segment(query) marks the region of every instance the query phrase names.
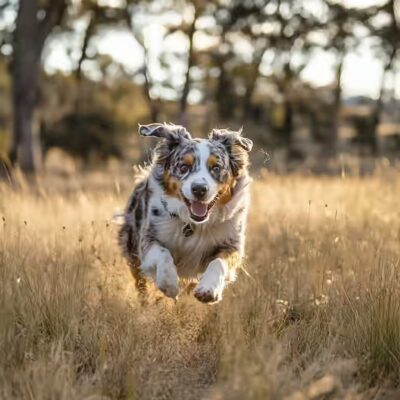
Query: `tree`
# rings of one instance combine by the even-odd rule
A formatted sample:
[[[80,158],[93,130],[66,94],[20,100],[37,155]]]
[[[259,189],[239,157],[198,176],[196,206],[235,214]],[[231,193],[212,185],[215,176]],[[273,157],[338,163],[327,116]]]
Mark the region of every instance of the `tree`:
[[[389,72],[393,71],[395,63],[400,53],[400,1],[393,0],[389,0],[378,8],[371,8],[370,13],[371,17],[368,24],[371,28],[372,34],[379,38],[379,44],[377,47],[377,54],[383,61],[383,69],[379,93],[373,113],[372,120],[372,136],[369,140],[372,151],[375,155],[378,151],[378,130],[383,109],[383,101],[385,93],[385,88]],[[376,21],[386,15],[387,24],[380,25]]]
[[[253,1],[244,2],[239,0],[233,0],[229,2],[218,0],[213,0],[207,10],[206,15],[214,17],[215,23],[214,29],[209,33],[219,39],[213,47],[207,50],[211,57],[211,64],[217,66],[219,73],[215,93],[215,98],[217,105],[219,120],[229,120],[234,116],[235,108],[235,80],[234,71],[239,71],[243,65],[243,61],[241,55],[235,53],[234,48],[234,44],[241,29],[249,23],[248,19],[261,11],[260,5]],[[251,100],[251,93],[247,86],[245,99]],[[254,79],[253,90],[257,79]]]
[[[191,86],[191,78],[190,73],[195,61],[195,57],[194,38],[196,31],[196,25],[198,20],[204,9],[206,2],[202,0],[191,0],[185,6],[192,8],[192,16],[190,21],[186,23],[184,20],[182,24],[178,29],[184,33],[187,37],[188,43],[188,47],[186,69],[183,88],[181,94],[179,103],[180,119],[180,123],[185,126],[188,126],[187,109],[188,97]],[[173,32],[178,28],[173,28],[169,32]]]
[[[2,30],[1,28],[0,33],[0,60],[8,62],[10,58],[10,44],[12,43],[13,29],[13,23],[4,24],[5,18],[6,13],[10,11],[10,10],[14,11],[17,6],[16,0],[0,0],[0,18],[3,22]]]
[[[141,47],[143,52],[143,61],[142,66],[139,71],[142,75],[144,80],[143,89],[143,93],[147,103],[150,113],[150,119],[154,122],[158,121],[159,111],[160,113],[158,102],[153,98],[151,93],[153,85],[149,67],[149,50],[144,35],[144,26],[137,26],[134,21],[134,16],[138,10],[139,0],[127,0],[124,12],[125,19],[128,27],[137,42]]]
[[[82,77],[82,70],[83,64],[88,58],[88,51],[91,40],[95,37],[101,28],[108,28],[112,26],[116,26],[124,22],[125,12],[125,8],[121,7],[112,7],[107,5],[103,5],[96,0],[81,0],[80,5],[77,11],[75,18],[86,18],[87,20],[86,28],[84,32],[81,47],[80,56],[77,63],[75,71],[75,75],[79,81]],[[74,29],[73,25],[70,29]]]
[[[355,27],[360,24],[364,25],[368,15],[364,10],[347,7],[333,0],[324,0],[327,10],[327,21],[323,29],[326,36],[326,44],[325,49],[334,51],[336,56],[335,73],[335,84],[332,109],[331,129],[326,141],[328,154],[335,154],[339,135],[340,110],[342,95],[342,79],[344,62],[347,55],[350,51],[355,49],[360,42],[360,38],[355,35]]]
[[[143,63],[141,68],[133,75],[141,74],[144,78],[143,91],[149,107],[151,119],[157,121],[159,113],[159,101],[154,99],[153,88],[159,83],[163,88],[174,89],[178,99],[180,119],[183,125],[187,125],[187,108],[188,98],[192,84],[190,71],[195,63],[195,57],[194,38],[196,31],[196,24],[207,2],[200,0],[168,1],[152,8],[153,2],[148,0],[127,0],[125,3],[125,20],[129,29],[136,41],[141,46],[143,53]],[[183,54],[178,51],[173,51],[168,54],[164,53],[160,56],[159,61],[161,67],[173,74],[174,64],[173,66],[174,59],[179,58],[179,62],[183,61],[186,65],[182,87],[177,88],[173,85],[171,77],[163,80],[163,82],[156,82],[152,79],[149,66],[150,50],[146,41],[144,30],[144,23],[152,17],[171,11],[176,12],[176,16],[181,16],[181,20],[178,24],[174,22],[162,24],[165,31],[165,38],[170,35],[177,33],[182,33],[188,41],[188,50]],[[190,14],[189,20],[185,17]],[[189,12],[183,13],[182,9]],[[141,18],[136,18],[139,13]]]
[[[233,117],[235,109],[234,106],[235,99],[234,84],[232,74],[229,73],[227,66],[228,62],[235,59],[235,55],[232,48],[232,43],[227,38],[227,34],[229,31],[229,26],[225,23],[222,27],[222,30],[219,43],[213,54],[214,59],[219,71],[219,73],[215,95],[215,99],[217,104],[218,116],[220,120],[227,120]]]
[[[194,63],[194,35],[196,31],[196,23],[199,16],[200,7],[195,3],[193,3],[193,15],[192,20],[186,28],[185,31],[187,35],[189,44],[187,59],[187,65],[186,69],[184,85],[180,101],[180,118],[182,124],[187,125],[187,118],[186,114],[187,106],[187,101],[189,93],[191,81],[190,80],[190,71]]]
[[[266,0],[262,2],[254,1],[254,7],[260,6],[260,10],[246,17],[245,21],[241,21],[241,29],[252,44],[253,50],[252,71],[248,74],[244,104],[246,116],[251,108],[252,97],[260,74],[260,66],[266,51],[270,51],[272,55],[272,72],[270,78],[282,100],[282,107],[284,114],[284,119],[281,131],[282,141],[290,151],[294,132],[294,106],[292,96],[295,81],[299,79],[301,72],[307,64],[310,53],[310,47],[306,36],[319,25],[312,11],[306,7],[306,2],[285,0]]]
[[[34,172],[40,165],[40,142],[38,137],[39,133],[34,124],[34,112],[37,104],[38,96],[42,51],[46,40],[55,27],[61,24],[67,8],[67,0],[49,0],[44,3],[37,0],[20,0],[18,10],[13,40],[12,87],[14,120],[13,137],[10,155],[10,160],[14,165],[17,161],[24,172]]]

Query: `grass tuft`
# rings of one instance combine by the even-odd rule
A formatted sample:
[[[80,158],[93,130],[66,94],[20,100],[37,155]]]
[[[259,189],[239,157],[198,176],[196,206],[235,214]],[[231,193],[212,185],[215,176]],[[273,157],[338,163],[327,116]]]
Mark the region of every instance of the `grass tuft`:
[[[191,296],[183,294],[177,303],[162,298],[155,292],[151,306],[142,307],[138,302],[130,274],[116,244],[116,228],[109,223],[113,212],[124,204],[130,189],[130,180],[122,176],[116,192],[112,177],[104,175],[85,175],[68,182],[49,177],[40,180],[40,187],[30,187],[28,183],[15,188],[0,183],[0,399],[321,399],[326,398],[367,399],[399,396],[400,328],[399,260],[400,254],[399,171],[391,171],[389,180],[379,174],[367,178],[283,177],[271,175],[255,181],[247,240],[246,272],[241,272],[237,283],[228,287],[222,303],[211,307],[200,304]]]

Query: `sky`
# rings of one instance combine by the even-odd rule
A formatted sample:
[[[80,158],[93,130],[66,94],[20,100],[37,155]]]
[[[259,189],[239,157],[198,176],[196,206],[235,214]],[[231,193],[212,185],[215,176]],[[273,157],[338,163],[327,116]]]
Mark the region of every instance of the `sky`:
[[[369,96],[374,98],[378,96],[380,83],[382,75],[382,63],[375,55],[370,42],[366,41],[356,53],[351,53],[345,58],[343,73],[343,96]],[[143,53],[141,48],[130,33],[121,29],[104,32],[96,42],[96,47],[100,53],[109,55],[118,62],[124,65],[128,70],[135,71],[140,67],[143,59]],[[163,39],[163,30],[159,20],[144,20],[139,18],[138,23],[141,23],[146,42],[151,50],[150,57],[150,64],[152,77],[161,79],[163,72],[158,66],[157,60],[163,50],[168,51],[177,51],[185,54],[187,47],[185,39],[177,35],[171,36],[167,40]],[[316,86],[323,86],[332,83],[334,79],[334,54],[320,50],[314,53],[309,63],[302,73],[302,79]],[[45,54],[45,67],[48,72],[59,70],[70,70],[78,55],[68,54],[68,48],[79,48],[80,37],[73,39],[69,37],[68,41],[58,40],[50,43],[47,47]],[[364,7],[369,5],[376,4],[380,0],[343,0],[347,5]],[[206,47],[210,38],[199,36],[195,38],[195,47]],[[185,65],[177,63],[174,73],[175,77],[183,76]],[[117,5],[120,0],[101,0],[106,3]],[[398,84],[396,96],[400,98],[400,84]],[[87,71],[93,74],[95,79],[95,70]],[[269,65],[263,65],[262,68],[267,69]],[[247,49],[243,48],[244,54]]]

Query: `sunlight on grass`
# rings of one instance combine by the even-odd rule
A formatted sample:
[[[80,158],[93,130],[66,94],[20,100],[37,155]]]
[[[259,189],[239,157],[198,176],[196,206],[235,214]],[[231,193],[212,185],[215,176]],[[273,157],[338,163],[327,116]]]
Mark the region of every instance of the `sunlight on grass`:
[[[114,210],[123,206],[130,189],[130,180],[124,176],[116,183],[110,176],[86,175],[69,182],[51,178],[42,179],[39,186],[14,188],[0,184],[0,398],[37,399],[199,399],[264,399],[353,398],[374,398],[377,389],[395,394],[400,367],[400,297],[399,293],[400,225],[400,174],[395,170],[365,178],[337,178],[263,175],[254,185],[247,244],[246,273],[241,273],[238,282],[228,288],[223,302],[216,306],[204,306],[188,295],[182,295],[177,304],[154,293],[154,303],[146,308],[139,305],[129,272],[116,244],[116,229],[110,221]]]

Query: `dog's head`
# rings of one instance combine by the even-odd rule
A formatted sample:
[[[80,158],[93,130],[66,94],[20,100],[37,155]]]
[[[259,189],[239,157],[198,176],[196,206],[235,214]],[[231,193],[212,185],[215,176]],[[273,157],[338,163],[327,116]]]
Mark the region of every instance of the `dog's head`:
[[[208,220],[212,208],[216,205],[229,202],[238,179],[246,173],[248,164],[248,153],[251,149],[253,144],[251,140],[241,136],[241,131],[236,132],[224,129],[214,129],[210,134],[208,140],[200,139],[193,139],[187,130],[181,126],[165,124],[139,125],[139,133],[144,136],[163,138],[156,148],[155,153],[155,162],[159,171],[158,178],[166,193],[170,196],[176,197],[187,206],[191,220],[196,223],[202,223]]]

